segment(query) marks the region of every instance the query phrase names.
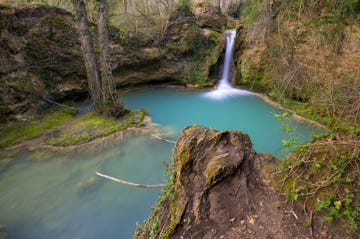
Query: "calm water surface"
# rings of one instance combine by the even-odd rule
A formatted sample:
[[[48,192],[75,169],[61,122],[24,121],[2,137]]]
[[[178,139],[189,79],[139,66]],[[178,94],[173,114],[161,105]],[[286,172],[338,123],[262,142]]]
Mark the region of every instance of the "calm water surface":
[[[88,239],[97,238],[116,239],[130,239],[134,231],[136,222],[142,222],[149,214],[159,192],[159,189],[140,189],[119,184],[96,177],[95,172],[97,171],[127,180],[141,183],[156,184],[164,182],[167,178],[163,175],[164,167],[163,162],[170,162],[173,145],[154,139],[148,135],[126,137],[123,141],[115,142],[111,147],[86,152],[55,154],[44,152],[24,152],[14,157],[13,163],[8,167],[0,170],[0,225],[5,225],[10,239]],[[249,134],[256,150],[281,155],[281,140],[284,135],[281,124],[273,115],[282,111],[264,102],[260,97],[246,93],[223,99],[211,98],[203,92],[168,89],[133,92],[123,96],[124,104],[133,109],[143,107],[149,111],[154,122],[161,125],[162,131],[167,138],[176,139],[181,129],[187,125],[198,124],[221,130],[230,129],[239,129]],[[307,141],[313,129],[305,124],[292,120],[291,125],[297,128],[296,135]]]
[[[141,107],[147,109],[150,113],[154,122],[178,132],[185,126],[193,124],[198,124],[220,130],[230,130],[237,129],[249,134],[256,150],[260,152],[264,152],[271,153],[277,156],[283,156],[282,147],[282,140],[285,136],[284,131],[281,126],[281,122],[274,116],[274,113],[281,113],[283,111],[267,103],[262,99],[256,95],[246,91],[236,91],[227,98],[222,98],[216,94],[209,94],[209,92],[182,90],[159,89],[152,91],[139,91],[124,96],[123,99],[125,104],[132,109],[136,109]],[[293,130],[292,135],[302,140],[308,140],[314,130],[314,128],[291,117],[285,122],[290,124]]]

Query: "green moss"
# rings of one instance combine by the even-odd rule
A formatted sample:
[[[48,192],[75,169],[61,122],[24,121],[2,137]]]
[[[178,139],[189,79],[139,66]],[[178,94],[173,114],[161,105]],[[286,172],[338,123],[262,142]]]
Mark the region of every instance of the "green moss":
[[[263,5],[263,1],[261,0],[257,0],[253,1],[251,0],[245,0],[244,3],[244,23],[246,27],[248,27],[257,20],[258,17],[262,9]]]
[[[131,126],[136,127],[142,126],[145,115],[149,114],[145,110],[141,109],[135,112],[131,112],[121,118],[117,120],[116,119],[100,115],[93,112],[84,115],[76,118],[70,123],[72,124],[61,131],[58,136],[48,140],[47,144],[54,146],[67,146],[81,144],[97,138],[102,137],[108,136],[116,132],[121,131]]]
[[[186,56],[186,60],[184,70],[184,79],[185,83],[198,84],[202,85],[208,82],[208,79],[210,67],[216,63],[220,54],[219,41],[221,34],[211,30],[210,34],[205,36],[195,23],[191,23],[189,26],[185,36],[183,40],[178,44],[178,48],[181,49],[182,54]]]
[[[95,130],[101,128],[108,127],[114,124],[115,120],[115,119],[102,116],[97,114],[97,113],[92,112],[77,118],[72,122],[78,127],[79,127],[83,128],[87,130]]]
[[[46,131],[54,128],[62,124],[71,118],[72,118],[75,113],[75,111],[71,109],[61,109],[61,110],[48,114],[39,116],[37,119],[27,122],[15,122],[7,126],[1,127],[0,134],[0,148],[4,148],[22,141],[32,139],[37,137],[41,135]]]
[[[227,166],[227,161],[230,159],[227,157],[223,157],[219,158],[211,160],[209,164],[208,164],[204,173],[206,180],[207,185],[211,185],[218,180],[218,177],[222,175]]]
[[[56,138],[54,139],[50,139],[48,142],[48,144],[55,146],[68,146],[86,142],[90,140],[91,138],[89,134],[87,133],[81,133],[83,134],[68,135],[64,135],[61,137]]]
[[[186,220],[182,220],[182,216],[185,208],[184,204],[175,197],[179,192],[179,188],[176,187],[176,179],[175,181],[176,173],[172,167],[168,166],[167,168],[166,175],[170,177],[168,181],[162,190],[153,208],[149,219],[135,234],[132,238],[154,238],[165,239],[169,237],[180,223],[186,223]]]
[[[40,24],[45,27],[46,26],[47,27],[48,39],[50,40],[60,42],[58,43],[63,44],[62,41],[66,41],[71,39],[71,36],[69,36],[68,31],[72,29],[68,19],[63,16],[59,15],[52,15],[43,19]]]
[[[178,144],[177,148],[180,149],[181,149],[181,151],[177,151],[175,155],[177,164],[175,166],[175,170],[180,177],[180,180],[178,181],[183,180],[180,176],[187,172],[187,171],[191,170],[192,164],[194,157],[193,153],[194,154],[192,146],[195,143],[187,143],[179,141]],[[185,147],[184,143],[189,145],[189,147]],[[191,139],[193,141],[197,139]]]
[[[6,10],[11,9],[11,7],[10,3],[4,2],[6,3],[0,3],[0,10]]]
[[[133,125],[131,124],[133,123],[127,123],[129,122],[122,124],[113,126],[106,129],[96,134],[96,137],[104,137],[112,134],[116,132],[121,131]]]
[[[196,84],[194,83],[201,84],[207,82],[208,76],[208,69],[201,66],[201,62],[197,61],[192,62],[190,61],[185,64],[184,72],[185,78],[186,83],[191,83]]]
[[[71,109],[62,109],[62,110],[54,112],[50,114],[40,116],[35,120],[27,122],[16,122],[1,128],[0,133],[0,148],[7,147],[25,140],[29,140],[38,137],[47,131],[57,129],[56,134],[47,140],[46,144],[54,146],[67,146],[80,144],[95,139],[95,138],[107,136],[111,134],[125,129],[131,126],[136,127],[142,127],[144,118],[148,114],[146,110],[140,109],[139,111],[131,112],[118,120],[93,113],[89,113],[84,115],[73,118],[75,111]]]
[[[142,122],[146,116],[149,116],[149,112],[145,109],[141,108],[139,109],[138,110],[139,118],[139,122]]]
[[[191,0],[179,0],[175,5],[175,10],[177,14],[177,15],[182,16],[191,16],[192,14],[193,4]]]

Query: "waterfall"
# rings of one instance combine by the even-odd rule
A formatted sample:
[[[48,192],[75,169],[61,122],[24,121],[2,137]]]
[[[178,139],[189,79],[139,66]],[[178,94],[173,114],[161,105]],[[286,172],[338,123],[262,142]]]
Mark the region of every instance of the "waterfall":
[[[217,99],[222,99],[231,96],[247,94],[251,94],[253,93],[247,91],[238,89],[233,87],[230,80],[230,75],[232,68],[233,55],[235,38],[236,34],[236,30],[235,29],[225,30],[226,40],[226,46],[224,64],[223,68],[222,77],[220,81],[218,83],[215,90],[206,93],[205,96],[210,98]]]
[[[232,29],[233,30],[227,30],[225,31],[226,37],[226,47],[224,63],[222,75],[222,77],[217,87],[219,89],[227,89],[232,88],[230,81],[229,76],[231,72],[233,56],[234,41],[235,41],[236,30]]]

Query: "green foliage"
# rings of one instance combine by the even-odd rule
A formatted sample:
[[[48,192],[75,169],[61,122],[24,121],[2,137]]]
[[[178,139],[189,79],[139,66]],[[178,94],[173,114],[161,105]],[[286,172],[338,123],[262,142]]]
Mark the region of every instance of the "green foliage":
[[[305,222],[304,226],[309,228],[310,227],[311,227],[312,222],[310,221],[312,220],[307,219]]]
[[[199,60],[202,58],[209,48],[209,47],[213,47],[216,43],[209,37],[205,37],[202,33],[201,31],[194,22],[190,22],[185,37],[182,44],[185,49],[185,53],[192,56],[194,60]]]
[[[350,62],[356,60],[356,53],[342,52],[342,47],[350,43],[352,25],[357,25],[359,20],[360,8],[359,0],[352,1],[332,0],[309,1],[299,0],[285,0],[283,1],[271,1],[271,13],[275,15],[273,32],[266,39],[267,48],[263,50],[256,46],[250,48],[250,56],[243,57],[238,64],[237,82],[253,89],[266,92],[286,107],[292,107],[303,116],[311,118],[326,125],[332,125],[339,120],[333,118],[340,117],[342,121],[359,122],[359,117],[356,111],[358,103],[358,88],[356,84],[356,72],[351,69],[339,70],[337,58]],[[244,23],[253,15],[251,23],[257,18],[256,3],[247,5],[244,1]],[[316,59],[311,59],[312,50],[314,45],[324,49],[319,51],[319,59],[324,59],[315,69]],[[250,29],[251,25],[244,24],[246,28]]]
[[[261,0],[254,0],[256,1],[248,0],[244,0],[244,11],[243,13],[245,18],[244,21],[245,26],[248,27],[253,23],[255,22],[261,12],[263,5],[263,1]]]
[[[20,142],[25,140],[29,140],[37,137],[41,135],[46,131],[54,128],[62,124],[73,117],[76,111],[72,109],[65,108],[54,112],[49,114],[40,115],[37,119],[31,121],[25,122],[20,121],[11,123],[7,126],[1,127],[0,134],[0,148],[4,148],[9,146]]]
[[[307,211],[316,211],[322,214],[324,221],[331,222],[342,222],[351,234],[360,232],[359,223],[360,209],[357,204],[355,199],[359,196],[358,189],[360,186],[360,145],[357,143],[359,139],[359,134],[351,135],[347,135],[343,132],[331,131],[318,137],[311,142],[298,148],[293,154],[282,162],[281,167],[279,181],[283,186],[283,189],[288,197],[297,202],[303,208]]]
[[[186,76],[186,81],[187,83],[191,83],[202,84],[207,82],[208,77],[208,73],[207,69],[203,69],[203,68],[200,64],[200,62],[196,61],[198,62],[192,62],[186,63],[184,70],[185,78]]]
[[[213,34],[210,36],[204,36],[200,29],[192,21],[189,26],[185,36],[183,40],[178,47],[182,50],[183,55],[188,58],[185,64],[184,72],[185,78],[186,83],[191,83],[202,84],[208,82],[209,69],[212,64],[216,63],[219,50],[218,42],[219,36],[218,34]]]
[[[188,16],[192,15],[191,11],[193,8],[192,1],[190,0],[179,0],[175,5],[175,11],[179,13],[180,16]]]
[[[274,113],[274,117],[278,119],[281,123],[281,127],[284,131],[284,135],[282,141],[283,147],[283,154],[288,156],[289,152],[291,152],[297,149],[302,142],[300,142],[299,135],[296,134],[297,128],[298,127],[292,127],[291,124],[289,113],[285,111],[286,112],[278,113]]]
[[[165,167],[164,176],[168,177],[168,181],[161,191],[157,200],[154,206],[153,206],[151,215],[149,220],[144,221],[144,225],[137,229],[150,234],[148,235],[138,235],[139,231],[134,234],[133,238],[148,238],[149,236],[152,238],[167,239],[171,231],[168,229],[174,229],[174,225],[175,226],[180,223],[179,219],[164,222],[160,220],[163,215],[164,211],[169,210],[170,215],[168,215],[169,218],[175,216],[172,213],[176,214],[176,208],[172,208],[176,204],[174,192],[175,192],[175,186],[174,167],[164,163]],[[186,223],[186,220],[182,222],[182,223]],[[166,224],[166,226],[163,225]]]
[[[5,3],[0,3],[0,10],[6,10],[11,8],[11,5],[9,3],[3,2]]]
[[[239,18],[241,15],[241,8],[242,4],[241,1],[231,1],[228,6],[226,10],[226,13],[230,16],[234,18]]]

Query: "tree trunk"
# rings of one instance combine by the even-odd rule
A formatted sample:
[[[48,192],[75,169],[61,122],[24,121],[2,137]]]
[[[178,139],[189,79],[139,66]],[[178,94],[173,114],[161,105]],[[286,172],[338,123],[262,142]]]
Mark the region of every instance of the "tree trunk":
[[[124,12],[127,13],[128,11],[128,1],[127,0],[123,0],[124,6]]]
[[[115,87],[112,78],[111,60],[109,42],[107,20],[107,9],[104,0],[97,0],[99,9],[98,18],[98,41],[100,49],[100,61],[101,75],[103,103],[104,110],[107,111],[108,106],[114,105],[116,102]]]
[[[83,0],[72,0],[72,1],[76,14],[80,39],[87,76],[90,97],[94,103],[94,108],[97,113],[102,113],[102,109],[101,104],[102,95],[100,81],[97,66],[96,58],[92,40],[90,35],[89,30],[87,19],[87,13],[85,3]]]

